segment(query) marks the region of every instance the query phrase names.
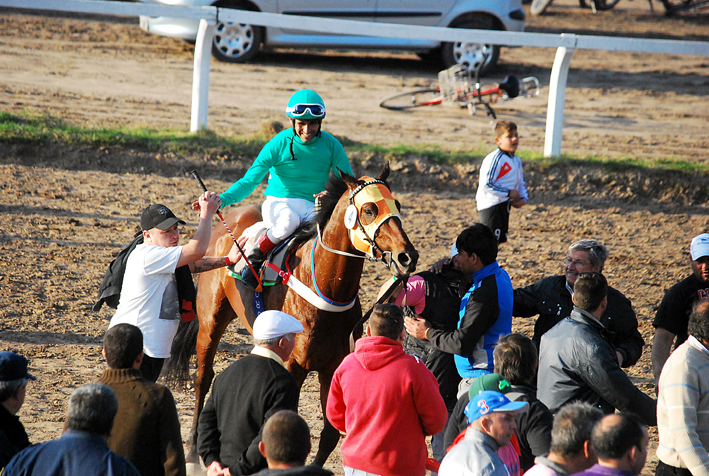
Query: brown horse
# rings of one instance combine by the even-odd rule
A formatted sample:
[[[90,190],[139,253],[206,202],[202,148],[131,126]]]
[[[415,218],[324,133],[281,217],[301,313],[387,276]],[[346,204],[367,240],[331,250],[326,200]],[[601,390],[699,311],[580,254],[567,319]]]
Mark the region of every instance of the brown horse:
[[[325,311],[317,308],[283,284],[265,287],[263,299],[265,309],[279,309],[298,318],[306,330],[297,336],[295,349],[287,365],[301,387],[310,371],[318,371],[321,406],[324,414],[332,375],[349,350],[349,337],[362,315],[358,294],[365,254],[354,247],[345,224],[347,214],[349,226],[361,231],[359,245],[368,240],[374,255],[382,258],[393,273],[401,278],[415,271],[418,254],[403,230],[396,206],[385,183],[389,170],[388,164],[376,179],[365,178],[358,180],[344,173],[341,179],[332,175],[326,187],[327,192],[315,220],[321,231],[319,239],[313,222],[296,236],[300,245],[289,261],[293,276],[326,298],[337,303],[355,302],[348,310],[339,312]],[[228,324],[237,316],[250,332],[255,318],[252,303],[253,293],[227,274],[226,268],[199,274],[197,304],[199,331],[196,344],[198,360],[197,374],[194,381],[196,399],[187,461],[199,462],[196,450],[197,422],[214,375],[213,364],[218,344]],[[225,219],[236,237],[248,227],[262,219],[257,207],[244,207],[229,213]],[[339,432],[324,418],[321,440],[314,462],[322,466],[339,440]],[[226,255],[234,242],[220,223],[213,232],[207,255]],[[381,197],[379,189],[358,195],[360,203],[354,197],[361,191],[366,191],[368,187],[385,187],[384,192],[389,195],[388,205],[365,200],[373,196]],[[388,206],[389,215],[381,215]],[[366,229],[372,231],[372,236],[367,236]],[[361,336],[361,328],[354,333]],[[352,216],[355,208],[358,216]]]

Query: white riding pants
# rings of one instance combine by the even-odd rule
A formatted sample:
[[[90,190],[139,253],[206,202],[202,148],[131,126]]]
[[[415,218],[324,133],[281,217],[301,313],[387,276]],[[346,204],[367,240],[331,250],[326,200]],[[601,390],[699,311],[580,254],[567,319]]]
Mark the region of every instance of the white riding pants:
[[[315,204],[308,200],[296,198],[280,198],[268,196],[262,205],[262,215],[269,228],[267,232],[269,238],[272,242],[277,243],[283,241],[295,231],[301,222],[311,220],[315,215]]]

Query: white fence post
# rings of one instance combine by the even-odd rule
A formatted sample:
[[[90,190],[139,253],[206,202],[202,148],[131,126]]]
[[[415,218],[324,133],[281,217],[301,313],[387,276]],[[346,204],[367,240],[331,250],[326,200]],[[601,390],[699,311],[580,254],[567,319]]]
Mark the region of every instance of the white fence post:
[[[549,97],[546,126],[544,150],[544,157],[560,156],[561,152],[566,87],[571,58],[576,48],[563,46],[558,48],[551,73],[549,91]],[[570,36],[562,33],[561,37]]]
[[[211,49],[214,32],[214,24],[210,24],[206,19],[200,19],[199,28],[195,48],[192,96],[192,106],[190,132],[196,132],[207,127],[208,113],[208,101]]]

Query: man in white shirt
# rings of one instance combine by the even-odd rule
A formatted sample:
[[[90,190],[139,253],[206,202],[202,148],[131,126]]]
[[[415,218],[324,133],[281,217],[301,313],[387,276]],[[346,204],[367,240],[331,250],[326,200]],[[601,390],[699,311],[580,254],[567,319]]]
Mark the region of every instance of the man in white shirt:
[[[178,297],[178,285],[175,273],[181,266],[188,266],[190,272],[197,273],[227,266],[241,259],[237,247],[233,247],[228,256],[216,257],[204,257],[210,241],[212,225],[212,216],[219,208],[221,201],[216,193],[206,192],[199,198],[200,208],[200,221],[194,237],[184,246],[178,246],[180,231],[177,225],[185,225],[184,221],[178,219],[165,205],[153,204],[143,210],[141,216],[143,243],[136,246],[127,259],[120,299],[116,312],[111,321],[109,328],[121,323],[133,324],[142,330],[144,338],[144,358],[140,370],[145,379],[155,382],[159,376],[165,359],[170,356],[171,344],[181,320],[181,303]]]

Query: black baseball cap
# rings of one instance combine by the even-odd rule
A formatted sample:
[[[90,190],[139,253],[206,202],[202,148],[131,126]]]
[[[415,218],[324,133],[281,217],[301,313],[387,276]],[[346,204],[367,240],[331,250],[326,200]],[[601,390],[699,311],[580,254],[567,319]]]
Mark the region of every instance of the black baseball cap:
[[[183,225],[186,223],[182,220],[178,219],[170,209],[164,205],[160,204],[154,204],[149,206],[142,211],[140,224],[142,230],[148,230],[153,228],[157,228],[161,230],[167,230],[177,223]]]
[[[25,378],[31,380],[36,380],[35,377],[28,373],[28,361],[24,356],[8,351],[2,351],[0,354],[0,380],[5,382]]]

